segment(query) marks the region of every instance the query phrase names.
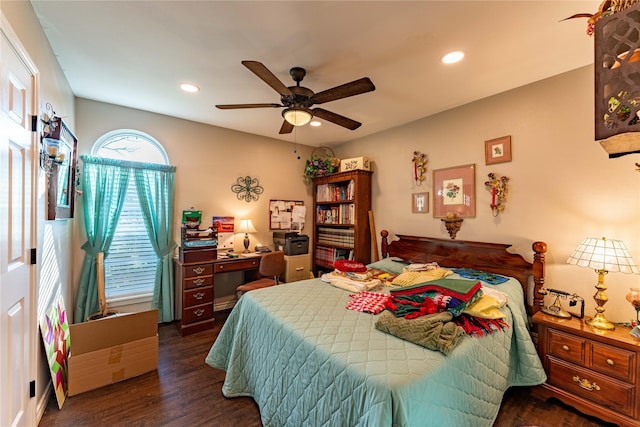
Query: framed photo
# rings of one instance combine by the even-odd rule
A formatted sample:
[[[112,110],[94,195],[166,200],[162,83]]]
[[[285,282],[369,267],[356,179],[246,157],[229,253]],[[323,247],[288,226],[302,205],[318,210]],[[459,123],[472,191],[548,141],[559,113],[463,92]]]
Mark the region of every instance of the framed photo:
[[[429,213],[429,192],[421,192],[419,193],[412,193],[412,213]]]
[[[433,170],[433,177],[434,217],[445,217],[449,214],[455,213],[460,217],[475,217],[476,213],[475,204],[475,164],[465,165],[435,170]]]
[[[512,161],[511,146],[511,137],[510,135],[486,141],[485,142],[485,161],[486,165],[508,162]]]

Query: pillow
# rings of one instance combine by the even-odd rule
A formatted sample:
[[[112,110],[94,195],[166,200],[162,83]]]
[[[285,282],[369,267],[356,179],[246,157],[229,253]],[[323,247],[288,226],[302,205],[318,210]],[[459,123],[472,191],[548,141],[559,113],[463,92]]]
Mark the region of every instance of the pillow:
[[[378,269],[386,271],[390,273],[398,275],[402,273],[403,269],[408,263],[404,262],[401,258],[395,257],[389,258],[384,258],[378,261],[368,264],[367,267],[374,269]]]

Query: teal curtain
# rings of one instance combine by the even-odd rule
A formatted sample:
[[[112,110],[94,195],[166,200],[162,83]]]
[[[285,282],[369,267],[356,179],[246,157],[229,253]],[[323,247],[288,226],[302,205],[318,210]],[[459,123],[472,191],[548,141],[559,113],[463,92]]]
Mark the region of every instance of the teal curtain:
[[[96,255],[100,252],[107,252],[111,244],[126,193],[130,170],[113,160],[81,156],[83,163],[82,183],[83,193],[83,211],[87,240],[82,247],[85,252],[75,303],[74,318],[74,323],[84,322],[88,316],[99,311],[96,264]]]
[[[173,207],[175,195],[174,168],[165,169],[134,169],[134,175],[136,188],[147,231],[153,248],[158,257],[153,298],[153,307],[158,309],[160,323],[174,321],[174,292],[173,253],[177,245],[173,239]]]

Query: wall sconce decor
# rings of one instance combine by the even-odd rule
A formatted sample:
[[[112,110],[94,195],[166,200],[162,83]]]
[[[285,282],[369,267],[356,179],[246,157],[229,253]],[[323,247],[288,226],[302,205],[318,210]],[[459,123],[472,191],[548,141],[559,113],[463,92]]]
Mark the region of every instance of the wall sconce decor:
[[[425,154],[415,151],[413,152],[413,157],[412,161],[414,165],[414,178],[416,185],[420,186],[425,179],[426,167],[428,160]]]
[[[505,176],[499,178],[493,173],[488,173],[489,181],[485,182],[485,185],[491,193],[492,197],[490,207],[491,207],[493,216],[496,217],[500,212],[504,211],[505,207],[506,198],[508,191],[508,186],[509,178]]]
[[[41,138],[40,163],[40,168],[48,175],[54,174],[58,171],[58,167],[64,162],[65,157],[65,153],[60,150],[60,140],[52,138]]]
[[[255,178],[251,178],[249,175],[244,177],[237,177],[237,183],[231,186],[231,190],[236,193],[239,200],[244,200],[248,203],[252,201],[258,201],[259,195],[263,193],[263,187],[259,186],[259,181]]]
[[[444,223],[446,228],[449,234],[451,239],[455,239],[458,231],[460,230],[463,220],[463,218],[461,218],[455,213],[448,213],[446,217],[440,219]]]

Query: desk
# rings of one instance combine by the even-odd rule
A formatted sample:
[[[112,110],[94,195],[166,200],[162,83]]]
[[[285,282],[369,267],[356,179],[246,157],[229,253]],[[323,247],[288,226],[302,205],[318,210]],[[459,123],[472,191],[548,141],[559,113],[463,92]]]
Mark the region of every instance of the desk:
[[[175,312],[178,323],[178,328],[183,336],[212,328],[214,324],[215,275],[236,271],[243,271],[243,284],[257,278],[260,259],[260,255],[256,256],[222,259],[207,261],[188,263],[183,262],[178,259],[174,259]]]

